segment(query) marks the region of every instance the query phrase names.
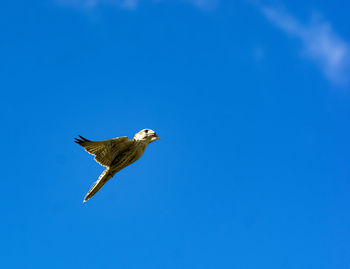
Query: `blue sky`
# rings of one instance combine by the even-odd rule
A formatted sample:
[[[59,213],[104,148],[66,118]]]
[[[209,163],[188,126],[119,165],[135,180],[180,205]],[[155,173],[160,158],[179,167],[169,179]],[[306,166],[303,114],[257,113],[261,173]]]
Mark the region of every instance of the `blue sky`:
[[[344,269],[350,267],[349,167],[350,57],[349,2],[337,0],[276,1],[146,0],[43,0],[39,1],[3,1],[0,10],[0,89],[0,110],[2,150],[0,161],[2,166],[1,239],[0,251],[2,268],[164,268],[311,269]],[[153,128],[162,139],[150,145],[141,159],[115,176],[94,198],[83,204],[83,197],[104,169],[72,141],[79,134],[95,141],[125,135],[131,137],[142,128]]]

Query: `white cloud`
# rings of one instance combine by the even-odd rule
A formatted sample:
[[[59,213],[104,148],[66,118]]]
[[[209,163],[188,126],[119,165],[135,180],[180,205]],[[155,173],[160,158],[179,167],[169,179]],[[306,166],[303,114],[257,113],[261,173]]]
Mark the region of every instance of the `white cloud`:
[[[285,32],[289,35],[298,39],[301,41],[304,49],[305,55],[314,61],[322,70],[329,80],[338,84],[343,84],[348,82],[347,76],[350,74],[350,45],[336,34],[329,23],[326,22],[319,19],[314,19],[308,24],[304,24],[288,13],[279,9],[267,7],[262,8],[263,13],[269,21]]]

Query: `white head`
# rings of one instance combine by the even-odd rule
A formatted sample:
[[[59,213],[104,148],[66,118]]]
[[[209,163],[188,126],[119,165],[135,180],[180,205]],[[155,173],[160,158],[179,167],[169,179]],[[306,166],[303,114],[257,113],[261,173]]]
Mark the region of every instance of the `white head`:
[[[155,141],[160,139],[153,130],[149,129],[144,129],[135,134],[135,135],[133,139],[136,141],[143,141],[148,143],[148,144]]]

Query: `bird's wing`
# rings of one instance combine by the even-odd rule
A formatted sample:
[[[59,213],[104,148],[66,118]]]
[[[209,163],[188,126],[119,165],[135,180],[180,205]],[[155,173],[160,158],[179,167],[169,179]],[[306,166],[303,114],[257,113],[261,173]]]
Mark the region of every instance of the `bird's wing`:
[[[91,141],[79,135],[79,138],[75,138],[75,142],[81,146],[84,147],[87,152],[95,156],[95,160],[103,166],[109,167],[116,156],[121,152],[122,152],[132,144],[132,140],[129,140],[127,136],[119,137],[112,139],[101,141]]]

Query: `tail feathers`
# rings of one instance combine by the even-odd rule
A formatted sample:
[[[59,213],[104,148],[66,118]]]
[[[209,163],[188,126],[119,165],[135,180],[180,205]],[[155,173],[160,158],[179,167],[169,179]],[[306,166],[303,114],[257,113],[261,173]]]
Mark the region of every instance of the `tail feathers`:
[[[94,184],[85,197],[83,202],[85,202],[87,201],[97,193],[112,176],[114,176],[109,173],[109,168],[106,168],[102,174],[101,174],[99,178]]]

